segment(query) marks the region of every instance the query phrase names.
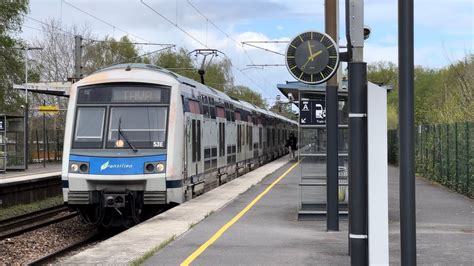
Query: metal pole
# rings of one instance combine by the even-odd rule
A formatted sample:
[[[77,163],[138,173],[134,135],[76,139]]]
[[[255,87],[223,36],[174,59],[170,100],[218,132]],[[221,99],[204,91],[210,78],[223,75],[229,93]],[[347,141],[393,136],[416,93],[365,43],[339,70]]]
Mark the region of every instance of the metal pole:
[[[349,180],[349,211],[350,223],[349,227],[350,239],[350,243],[351,265],[368,265],[368,191],[368,178],[367,123],[367,77],[366,73],[367,67],[365,62],[349,62],[349,159],[349,171],[350,175]]]
[[[338,91],[337,76],[333,76],[327,83],[326,88],[326,136],[327,140],[326,173],[327,173],[326,180],[327,188],[326,198],[327,208],[327,231],[339,231],[339,211],[338,188],[339,184],[338,167]],[[331,36],[336,43],[338,43],[337,24],[337,19],[338,15],[337,8],[338,2],[334,0],[325,0],[325,30],[327,34]]]
[[[399,116],[400,138],[400,156],[399,160],[400,164],[400,234],[401,256],[401,264],[407,266],[416,265],[416,223],[415,184],[414,161],[414,58],[413,54],[414,46],[414,38],[413,21],[414,17],[413,0],[398,0],[399,56]]]
[[[82,36],[76,34],[75,39],[75,80],[76,82],[80,80],[82,76],[82,67],[81,63],[82,55]]]
[[[25,47],[25,86],[25,103],[24,124],[24,151],[25,169],[28,169],[29,157],[29,144],[28,146],[29,140],[29,111],[28,90],[28,85],[27,87],[28,81],[28,47]]]
[[[348,46],[348,52],[350,61],[348,65],[349,73],[349,181],[349,249],[351,257],[351,265],[368,265],[368,194],[368,168],[367,115],[367,67],[363,60],[364,36],[364,0],[346,0],[346,35]]]
[[[46,167],[46,115],[47,114],[43,113],[43,167]],[[44,105],[46,105],[46,101],[44,99],[43,104]]]

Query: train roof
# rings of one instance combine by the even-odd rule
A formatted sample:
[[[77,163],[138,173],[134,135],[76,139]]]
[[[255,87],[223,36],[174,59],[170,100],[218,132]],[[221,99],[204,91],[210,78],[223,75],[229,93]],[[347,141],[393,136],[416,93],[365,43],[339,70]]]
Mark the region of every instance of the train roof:
[[[179,83],[187,85],[194,88],[202,93],[213,95],[219,98],[232,103],[234,106],[239,107],[239,105],[247,109],[258,112],[264,114],[268,116],[272,116],[285,121],[296,124],[296,121],[292,120],[268,110],[263,109],[245,101],[233,98],[229,96],[223,92],[208,86],[200,83],[192,79],[188,78],[166,69],[155,65],[139,63],[133,63],[129,64],[120,64],[109,66],[95,72],[96,73],[110,70],[121,69],[142,69],[167,74],[175,78]]]

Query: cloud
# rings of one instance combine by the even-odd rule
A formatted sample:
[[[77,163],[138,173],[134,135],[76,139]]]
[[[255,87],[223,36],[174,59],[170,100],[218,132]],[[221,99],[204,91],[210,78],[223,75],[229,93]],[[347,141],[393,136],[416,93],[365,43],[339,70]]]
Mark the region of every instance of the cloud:
[[[143,0],[161,14],[209,47],[223,50],[232,61],[234,66],[235,83],[251,87],[262,93],[265,98],[273,99],[277,93],[276,84],[293,79],[285,67],[267,67],[263,69],[244,69],[250,64],[284,64],[283,56],[270,53],[248,46],[241,47],[240,41],[288,40],[305,29],[318,27],[323,24],[324,0],[306,0],[302,1],[284,0],[188,0],[204,14],[206,18],[199,14],[187,0],[170,1],[164,0]],[[415,64],[433,67],[441,67],[464,56],[466,51],[473,52],[473,6],[471,0],[454,0],[450,1],[434,0],[415,0]],[[72,4],[124,30],[154,42],[173,43],[190,50],[203,47],[157,14],[136,0],[67,0]],[[364,58],[369,63],[382,60],[398,63],[397,34],[397,21],[398,17],[397,2],[392,0],[365,0],[365,23],[371,26],[373,34],[366,44]],[[54,18],[61,19],[65,25],[90,25],[91,30],[100,38],[106,35],[123,36],[123,32],[77,11],[58,0],[30,1],[31,16],[38,19]],[[286,44],[267,43],[258,45],[283,54],[286,49]],[[345,43],[344,28],[344,1],[339,0],[340,8],[341,44]],[[39,35],[37,31],[26,29],[23,37],[30,40]],[[26,20],[26,25],[41,28],[36,22]],[[149,51],[157,48],[142,46],[142,52]],[[227,38],[226,33],[237,42]]]

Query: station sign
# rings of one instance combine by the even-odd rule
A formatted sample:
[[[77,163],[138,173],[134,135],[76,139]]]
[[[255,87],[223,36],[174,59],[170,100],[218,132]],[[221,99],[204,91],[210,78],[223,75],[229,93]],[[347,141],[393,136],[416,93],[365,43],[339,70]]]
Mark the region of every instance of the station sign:
[[[301,100],[299,105],[300,111],[300,122],[299,120],[300,125],[326,125],[326,104],[324,98],[318,98],[320,99]]]
[[[44,114],[46,113],[47,114],[55,114],[59,112],[59,107],[57,106],[39,106],[38,111]]]

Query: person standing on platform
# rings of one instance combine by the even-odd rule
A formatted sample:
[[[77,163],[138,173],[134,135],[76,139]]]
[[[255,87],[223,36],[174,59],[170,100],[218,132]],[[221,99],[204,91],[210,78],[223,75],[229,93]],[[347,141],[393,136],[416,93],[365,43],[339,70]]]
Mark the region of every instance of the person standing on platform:
[[[285,146],[289,149],[291,158],[294,159],[295,157],[295,152],[297,149],[297,139],[294,135],[293,133],[290,133],[289,137]]]

